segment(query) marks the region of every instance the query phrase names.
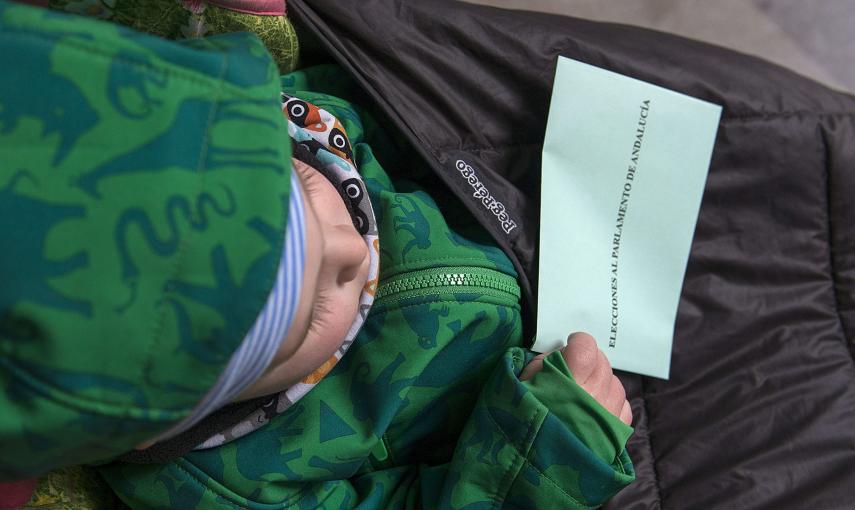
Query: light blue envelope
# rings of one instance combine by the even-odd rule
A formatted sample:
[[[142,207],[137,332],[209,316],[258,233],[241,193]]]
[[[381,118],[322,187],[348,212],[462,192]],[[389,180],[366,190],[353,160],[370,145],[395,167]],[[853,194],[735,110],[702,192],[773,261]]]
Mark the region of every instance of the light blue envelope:
[[[721,112],[719,106],[564,57],[559,57],[542,156],[541,218],[536,352],[548,352],[564,345],[569,332],[586,331],[593,335],[615,369],[668,379],[674,326],[684,275]]]

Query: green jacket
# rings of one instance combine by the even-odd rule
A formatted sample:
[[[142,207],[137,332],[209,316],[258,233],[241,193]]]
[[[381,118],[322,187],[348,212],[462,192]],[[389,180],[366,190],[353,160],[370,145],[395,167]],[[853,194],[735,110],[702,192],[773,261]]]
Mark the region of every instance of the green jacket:
[[[365,180],[380,227],[381,276],[374,305],[359,336],[341,362],[305,397],[257,431],[214,449],[196,451],[165,465],[112,464],[101,468],[102,475],[129,505],[136,508],[226,509],[333,508],[587,508],[598,506],[634,479],[633,468],[623,446],[631,430],[602,408],[574,382],[559,353],[549,357],[543,371],[530,382],[520,382],[517,375],[532,356],[523,346],[518,287],[512,264],[454,201],[436,202],[427,192],[406,153],[399,150],[367,112],[341,98],[357,94],[339,68],[331,66],[293,73],[282,78],[284,90],[334,114],[342,121],[354,147],[354,160]],[[372,151],[374,146],[385,161],[395,161],[397,172],[386,173]]]
[[[0,264],[0,480],[32,476],[57,466],[109,459],[181,420],[211,386],[264,303],[279,259],[287,208],[290,147],[278,99],[280,87],[336,114],[350,135],[357,164],[366,181],[380,228],[381,276],[376,302],[357,340],[339,364],[307,396],[258,431],[214,449],[194,452],[165,465],[106,464],[100,472],[125,501],[138,508],[429,507],[587,507],[599,504],[633,479],[632,466],[623,447],[629,431],[575,384],[559,356],[551,355],[541,375],[523,384],[517,376],[531,354],[522,347],[518,289],[512,264],[457,202],[445,195],[370,115],[338,97],[355,97],[355,90],[335,67],[288,75],[280,84],[273,62],[257,38],[243,34],[177,44],[106,24],[0,2]],[[372,155],[372,147],[392,170],[391,179]]]

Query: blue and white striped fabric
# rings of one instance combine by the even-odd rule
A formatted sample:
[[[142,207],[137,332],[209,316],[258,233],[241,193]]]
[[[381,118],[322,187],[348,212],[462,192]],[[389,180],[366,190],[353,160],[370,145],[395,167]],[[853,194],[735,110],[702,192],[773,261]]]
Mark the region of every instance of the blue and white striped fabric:
[[[289,212],[284,245],[275,283],[261,312],[240,346],[235,352],[215,385],[192,411],[190,415],[157,439],[159,441],[176,435],[190,428],[212,412],[229,403],[262,375],[273,358],[293,321],[299,302],[305,264],[305,215],[303,199],[297,173],[292,170]]]

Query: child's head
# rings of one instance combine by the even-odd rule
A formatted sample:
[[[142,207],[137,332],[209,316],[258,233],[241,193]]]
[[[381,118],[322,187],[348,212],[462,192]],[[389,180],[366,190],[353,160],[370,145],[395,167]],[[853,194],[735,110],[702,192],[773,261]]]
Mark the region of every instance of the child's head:
[[[274,394],[278,413],[303,395],[330,371],[351,344],[371,306],[379,270],[379,246],[374,216],[364,185],[352,161],[353,152],[341,123],[329,113],[301,100],[283,94],[283,110],[289,117],[289,129],[294,145],[287,228],[275,283],[261,311],[216,383],[186,418],[158,436],[138,445],[142,447],[179,435],[228,403]],[[245,415],[236,427],[242,435],[264,423]],[[239,414],[246,413],[245,407],[237,406],[223,412]]]
[[[343,200],[332,184],[320,172],[306,164],[295,160],[294,167],[299,179],[304,200],[305,222],[305,244],[306,262],[299,302],[294,319],[274,358],[262,376],[239,395],[238,400],[270,394],[286,389],[307,376],[329,359],[340,346],[359,311],[360,296],[367,279],[370,259],[367,245],[364,239],[356,230]]]
[[[374,301],[367,275],[375,283],[379,256],[375,223],[360,220],[372,215],[361,181],[357,195],[341,197],[348,180],[358,178],[341,124],[329,115],[315,121],[309,134],[285,126],[282,109],[274,107],[281,83],[259,39],[240,33],[219,38],[220,44],[173,44],[81,18],[51,15],[22,6],[9,7],[0,21],[16,35],[3,43],[15,62],[26,62],[15,80],[0,80],[4,104],[22,106],[9,111],[10,128],[0,135],[3,152],[0,187],[0,240],[4,258],[0,268],[0,440],[6,449],[0,461],[0,478],[28,477],[60,465],[104,459],[124,452],[143,441],[176,436],[235,399],[313,385],[340,358]],[[300,244],[301,264],[290,266],[289,278],[280,279],[290,231],[292,189],[305,196],[305,233]],[[288,282],[288,307],[261,346],[245,340],[264,315],[279,280]],[[309,145],[323,173],[338,165],[346,175],[337,180],[300,165],[292,172],[292,143]],[[53,57],[70,49],[75,55],[63,77],[49,71]],[[245,351],[253,356],[247,370],[228,371]],[[106,98],[103,77],[116,75],[116,97]],[[48,123],[59,136],[45,136]],[[48,112],[66,111],[61,119]]]
[[[358,318],[371,266],[371,258],[366,238],[358,233],[350,212],[333,182],[312,166],[295,159],[291,163],[295,177],[292,181],[290,229],[298,230],[299,234],[286,236],[286,250],[302,252],[301,262],[290,260],[283,250],[282,266],[294,266],[299,271],[279,275],[285,278],[297,275],[299,299],[291,305],[281,292],[272,292],[259,319],[266,315],[293,315],[282,335],[275,333],[274,321],[260,319],[246,337],[240,350],[253,343],[245,353],[236,352],[215,389],[207,395],[190,416],[166,432],[137,445],[137,449],[143,449],[185,430],[228,401],[228,394],[234,402],[286,391],[299,383],[321,378],[341,355],[344,343]],[[262,350],[272,357],[263,372],[254,371],[251,367],[256,364]],[[233,388],[238,385],[242,389],[236,396]],[[243,363],[233,363],[236,358],[244,358]]]

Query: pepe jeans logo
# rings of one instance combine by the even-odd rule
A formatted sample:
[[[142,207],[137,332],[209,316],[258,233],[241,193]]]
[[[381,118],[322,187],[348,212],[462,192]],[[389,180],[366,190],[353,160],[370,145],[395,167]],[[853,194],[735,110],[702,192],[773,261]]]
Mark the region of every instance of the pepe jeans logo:
[[[508,234],[518,225],[510,217],[506,211],[504,205],[493,197],[477,176],[474,169],[463,160],[456,160],[456,167],[462,176],[470,185],[474,189],[473,197],[479,200],[486,209],[495,215],[505,233]]]

